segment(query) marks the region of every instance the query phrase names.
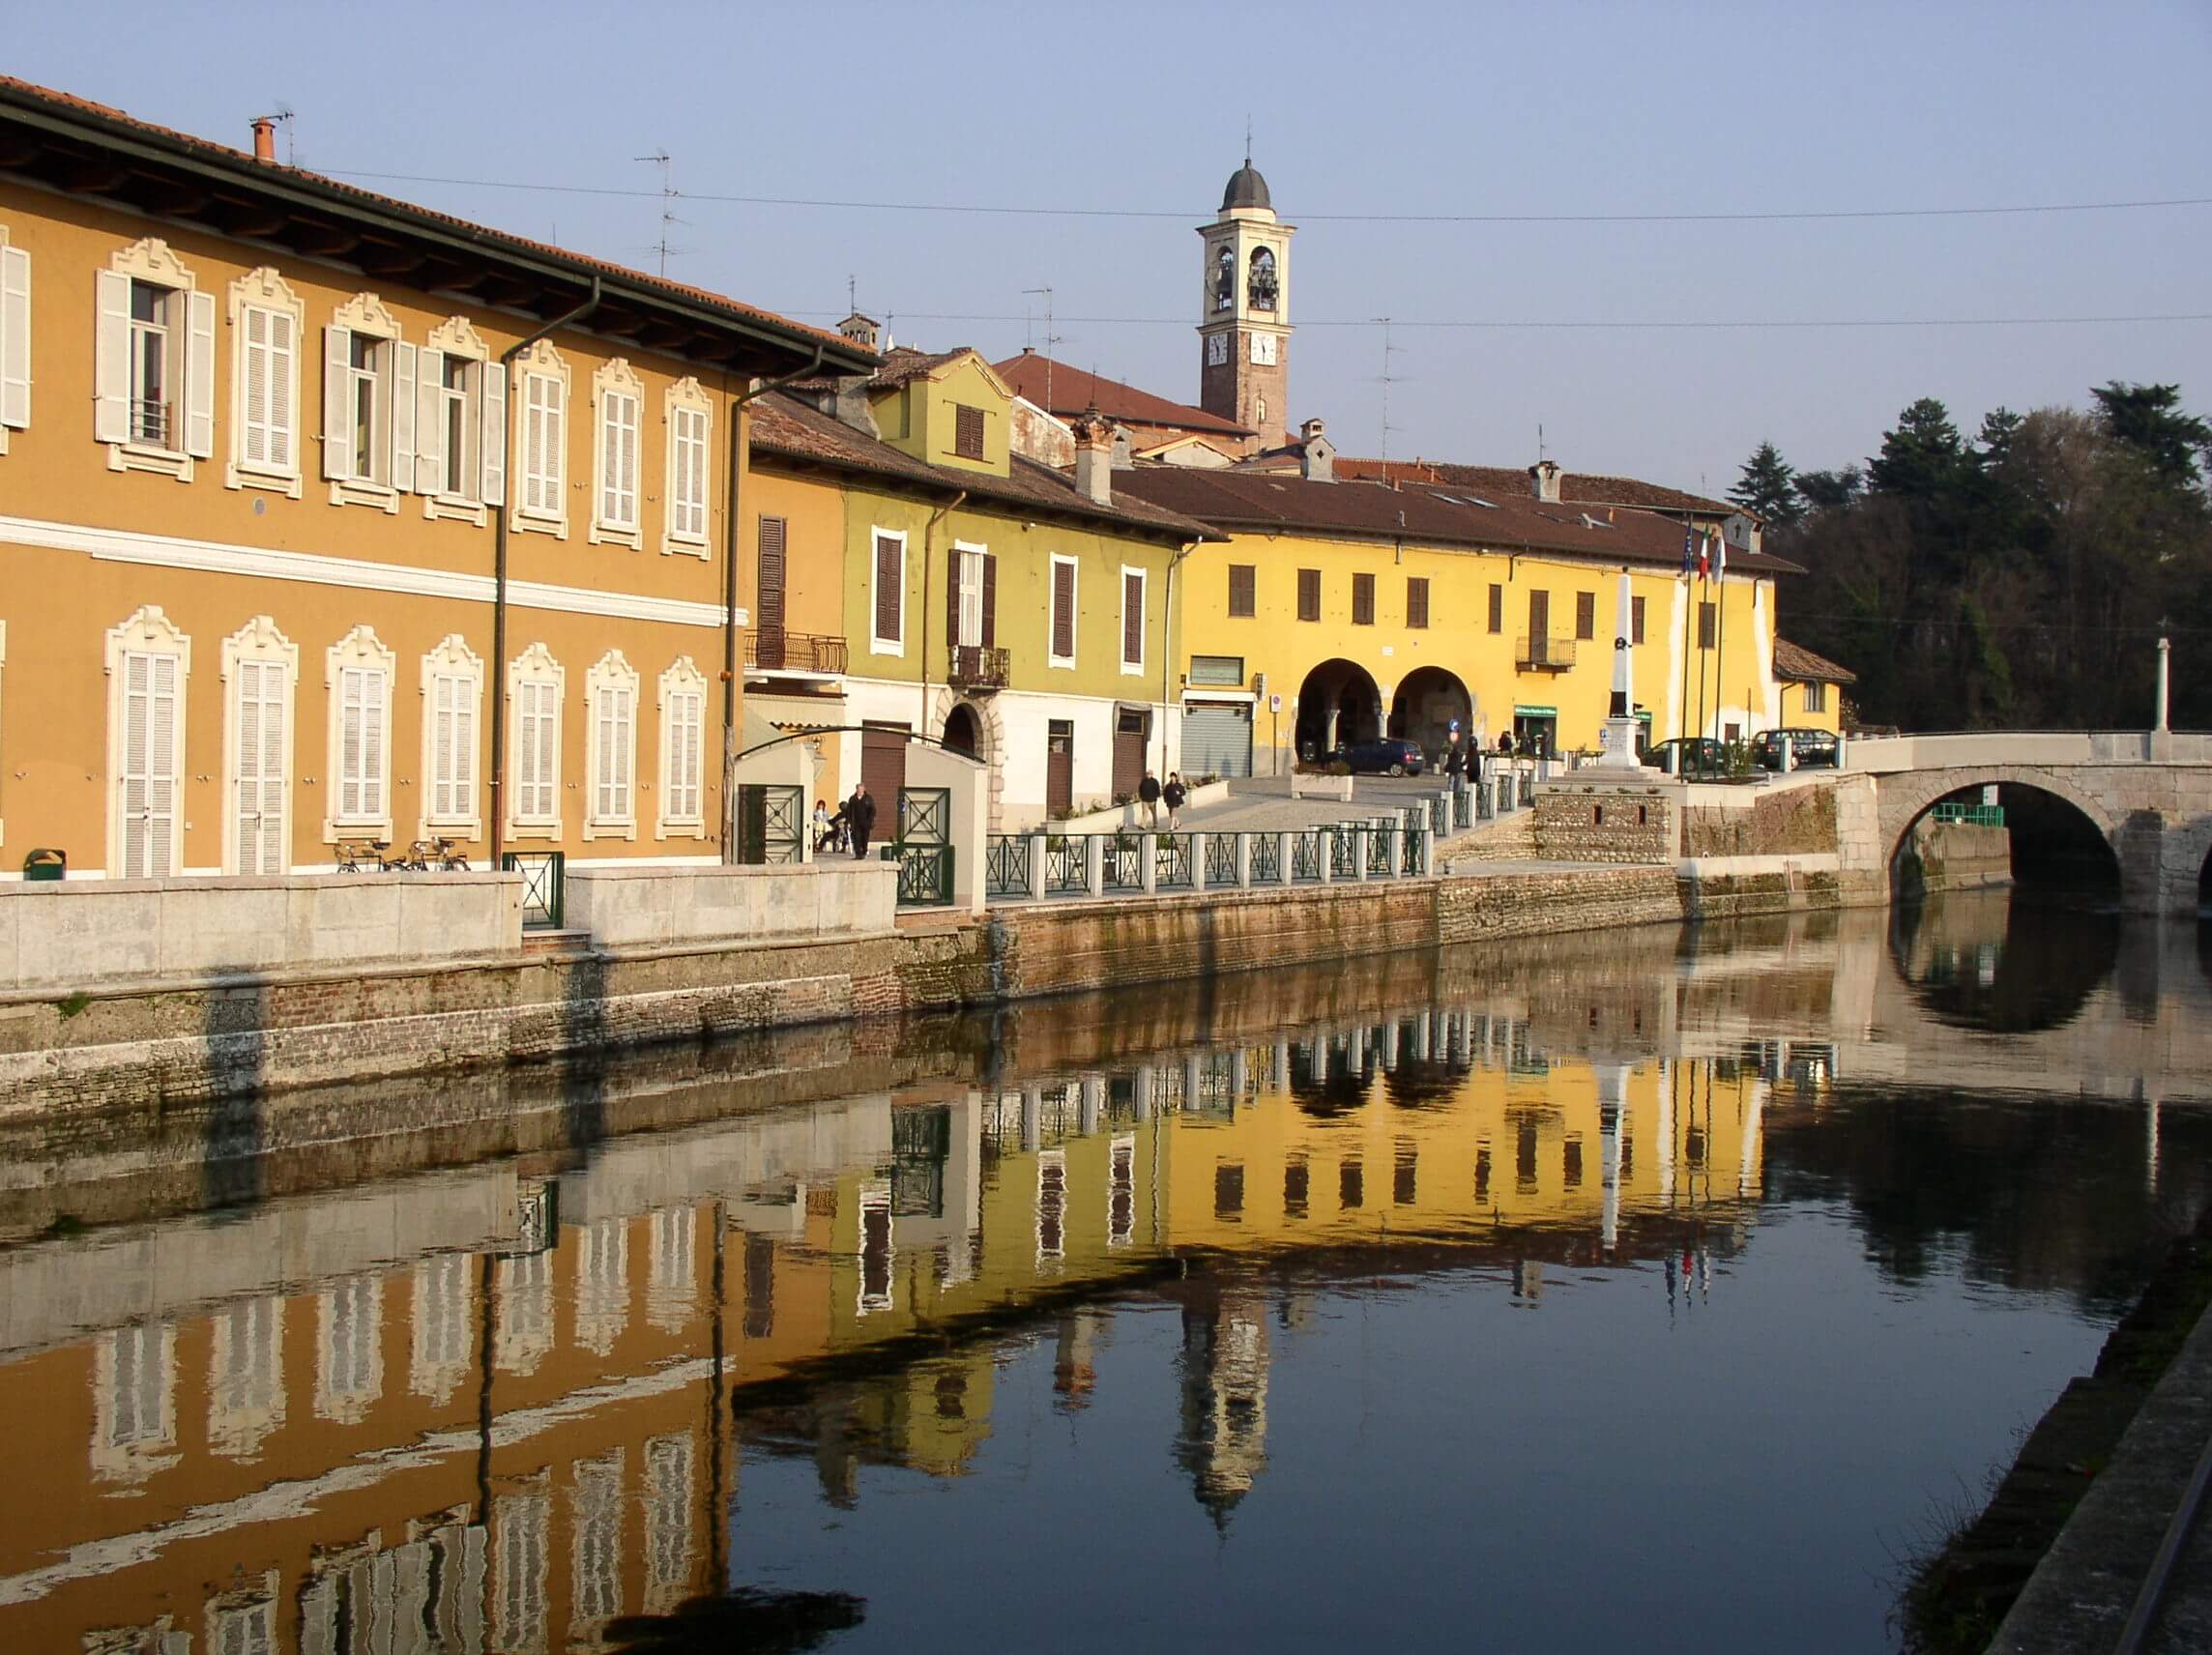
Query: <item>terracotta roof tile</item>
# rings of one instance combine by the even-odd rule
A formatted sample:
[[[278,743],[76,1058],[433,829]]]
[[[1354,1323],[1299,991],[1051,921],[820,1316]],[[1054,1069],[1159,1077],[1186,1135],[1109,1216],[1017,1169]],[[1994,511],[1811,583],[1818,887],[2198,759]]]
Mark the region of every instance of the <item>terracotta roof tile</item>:
[[[1338,477],[1369,480],[1425,481],[1474,489],[1489,498],[1504,495],[1532,499],[1532,482],[1526,468],[1475,466],[1423,459],[1390,460],[1338,455],[1333,465]],[[1705,512],[1723,516],[1742,509],[1730,503],[1642,480],[1601,474],[1569,473],[1561,474],[1561,500],[1567,504],[1627,506],[1670,511]]]
[[[1245,437],[1254,434],[1251,429],[1202,409],[1178,403],[1126,384],[1088,373],[1029,350],[992,365],[995,371],[1019,395],[1056,415],[1080,414],[1094,404],[1104,416],[1122,421]]]
[[[1773,669],[1775,678],[1791,682],[1820,682],[1844,684],[1858,682],[1854,673],[1810,651],[1777,636],[1773,646]]]

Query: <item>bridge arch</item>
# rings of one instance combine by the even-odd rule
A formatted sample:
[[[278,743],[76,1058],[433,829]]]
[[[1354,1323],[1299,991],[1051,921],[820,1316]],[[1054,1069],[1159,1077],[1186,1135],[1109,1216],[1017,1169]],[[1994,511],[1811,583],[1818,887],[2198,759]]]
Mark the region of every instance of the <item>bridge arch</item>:
[[[2116,890],[2125,879],[2125,825],[2115,821],[2104,801],[2061,772],[2044,767],[1980,766],[1896,772],[1880,779],[1878,828],[1884,867],[1894,879],[1911,830],[1939,804],[1952,800],[1978,802],[1981,790],[1994,786],[2002,798],[2024,794],[2054,802],[2084,828],[2083,843],[2093,837],[2110,865],[2110,880]]]

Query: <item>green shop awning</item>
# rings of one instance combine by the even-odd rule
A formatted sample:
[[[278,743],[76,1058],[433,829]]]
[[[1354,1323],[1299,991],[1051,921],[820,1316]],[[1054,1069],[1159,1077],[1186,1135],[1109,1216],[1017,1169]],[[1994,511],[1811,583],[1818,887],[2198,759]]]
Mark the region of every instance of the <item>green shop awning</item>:
[[[1557,717],[1557,707],[1550,706],[1517,705],[1514,709],[1515,717]]]

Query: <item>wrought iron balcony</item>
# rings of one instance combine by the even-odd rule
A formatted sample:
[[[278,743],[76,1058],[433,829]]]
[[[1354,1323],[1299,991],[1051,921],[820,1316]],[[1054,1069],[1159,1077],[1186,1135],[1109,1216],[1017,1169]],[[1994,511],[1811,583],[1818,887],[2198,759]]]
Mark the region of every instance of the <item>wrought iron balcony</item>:
[[[947,682],[952,688],[971,690],[993,690],[1005,687],[1008,680],[1008,654],[1004,648],[963,645],[954,645],[949,648]]]
[[[1523,635],[1518,640],[1515,664],[1519,670],[1549,671],[1563,671],[1571,669],[1575,663],[1576,642],[1571,636]]]
[[[748,632],[744,640],[744,665],[754,671],[838,675],[847,671],[847,645],[844,637],[773,630]]]

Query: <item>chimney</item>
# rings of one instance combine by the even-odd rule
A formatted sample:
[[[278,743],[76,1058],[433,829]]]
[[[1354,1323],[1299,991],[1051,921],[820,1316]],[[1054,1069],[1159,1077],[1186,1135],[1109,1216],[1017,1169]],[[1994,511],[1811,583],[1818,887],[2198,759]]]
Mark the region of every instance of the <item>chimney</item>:
[[[1324,421],[1314,417],[1300,425],[1300,473],[1304,479],[1321,482],[1333,482],[1333,460],[1335,451],[1332,444],[1325,438]]]
[[[841,336],[864,349],[874,352],[880,349],[879,342],[881,332],[880,324],[856,310],[837,326]]]
[[[1111,477],[1115,445],[1114,425],[1101,415],[1094,402],[1071,423],[1075,444],[1075,484],[1077,491],[1093,504],[1103,506],[1112,505]]]
[[[276,160],[274,140],[275,120],[272,116],[253,117],[251,124],[254,159],[260,162],[274,163]]]
[[[1557,462],[1545,459],[1528,469],[1532,481],[1534,497],[1541,502],[1558,504],[1561,498],[1561,469]]]

